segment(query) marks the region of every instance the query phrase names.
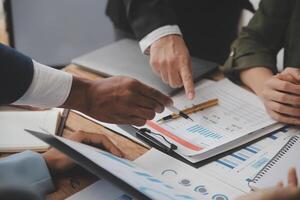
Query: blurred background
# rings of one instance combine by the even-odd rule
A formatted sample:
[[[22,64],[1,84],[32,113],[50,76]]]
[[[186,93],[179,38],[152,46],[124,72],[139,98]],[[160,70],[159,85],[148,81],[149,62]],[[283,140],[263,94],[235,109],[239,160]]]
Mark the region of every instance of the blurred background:
[[[52,66],[60,66],[68,64],[72,58],[79,56],[89,51],[96,49],[113,41],[113,33],[112,24],[105,14],[106,0],[43,0],[4,0],[5,4],[5,9],[8,19],[7,27],[10,35],[9,39],[12,46],[42,63]],[[3,24],[4,13],[2,3],[1,6],[1,20]]]
[[[0,0],[0,38],[2,42],[9,44],[18,50],[30,56],[34,59],[42,63],[50,66],[59,67],[69,64],[72,59],[86,53],[108,44],[114,41],[113,26],[109,19],[105,14],[107,0],[40,0]],[[253,14],[245,10],[241,17],[240,27],[246,26]],[[251,0],[255,8],[257,8],[260,0]],[[282,54],[279,57],[279,69],[282,65]],[[9,36],[5,33],[7,28]],[[5,12],[7,18],[5,21]]]

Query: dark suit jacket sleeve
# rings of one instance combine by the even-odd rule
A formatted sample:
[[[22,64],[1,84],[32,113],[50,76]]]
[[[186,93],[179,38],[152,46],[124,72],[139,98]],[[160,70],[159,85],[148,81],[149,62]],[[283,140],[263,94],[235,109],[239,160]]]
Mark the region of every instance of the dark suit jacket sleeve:
[[[0,101],[0,105],[3,105],[12,103],[19,99],[26,92],[30,85],[32,81],[34,71],[32,59],[18,52],[13,49],[2,44],[0,44]]]
[[[177,24],[176,19],[176,15],[172,7],[171,0],[123,0],[126,10],[126,15],[131,27],[135,34],[138,40],[140,40],[148,34],[154,30],[160,27],[167,25],[173,25]]]

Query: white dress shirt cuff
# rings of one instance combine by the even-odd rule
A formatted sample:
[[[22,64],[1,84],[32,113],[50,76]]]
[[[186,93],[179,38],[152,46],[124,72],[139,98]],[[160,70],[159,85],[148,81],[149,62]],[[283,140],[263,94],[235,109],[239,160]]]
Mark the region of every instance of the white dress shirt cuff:
[[[59,107],[65,102],[68,97],[71,90],[72,83],[73,79],[72,75],[62,71],[54,69],[50,67],[41,64],[33,60],[34,69],[34,73],[32,82],[30,86],[24,95],[20,99],[13,103],[15,105],[30,105],[38,107],[45,108]]]
[[[182,35],[182,34],[178,25],[165,25],[167,26],[163,26],[153,31],[144,37],[139,43],[141,50],[144,54],[149,54],[149,47],[156,41],[161,38],[165,36],[174,34],[178,35]]]

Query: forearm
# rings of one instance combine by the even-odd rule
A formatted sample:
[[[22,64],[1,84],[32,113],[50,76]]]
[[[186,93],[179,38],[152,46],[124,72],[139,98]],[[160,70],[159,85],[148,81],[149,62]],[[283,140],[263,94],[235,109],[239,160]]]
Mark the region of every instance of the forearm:
[[[247,86],[251,89],[252,89],[259,97],[263,89],[263,87],[266,81],[273,76],[273,75],[272,71],[268,68],[264,67],[254,67],[256,68],[252,68],[241,71],[240,76],[241,81]]]
[[[74,76],[72,86],[69,95],[67,99],[61,107],[69,109],[79,110],[77,111],[85,112],[88,108],[87,109],[88,105],[87,93],[90,87],[91,83],[92,82],[86,79]]]

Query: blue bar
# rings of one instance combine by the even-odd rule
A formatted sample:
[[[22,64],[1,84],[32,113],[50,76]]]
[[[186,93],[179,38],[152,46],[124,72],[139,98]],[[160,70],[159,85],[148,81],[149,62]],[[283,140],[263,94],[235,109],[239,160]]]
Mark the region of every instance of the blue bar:
[[[248,158],[250,157],[242,153],[238,152],[236,153],[240,155],[238,156],[240,156],[246,159],[250,159]]]
[[[199,129],[197,128],[195,128],[190,132],[195,133],[199,131]]]
[[[222,159],[225,161],[225,162],[230,164],[235,167],[239,165],[238,164],[229,160],[225,158]]]
[[[275,135],[271,135],[268,137],[274,140],[278,139],[277,138]]]
[[[196,127],[196,130],[198,126],[196,125],[197,126],[193,126],[187,129],[189,131],[193,131]]]
[[[216,162],[225,166],[231,169],[234,169],[234,166],[228,164],[220,160],[217,160]]]
[[[256,151],[251,149],[248,147],[246,147],[245,150],[247,150],[252,153],[256,154],[257,152]]]
[[[258,152],[261,150],[261,149],[253,145],[249,146],[249,148],[254,150]]]
[[[242,161],[246,161],[246,159],[237,155],[233,154],[230,155]]]
[[[212,134],[211,132],[210,137],[216,138],[217,134],[213,133]]]
[[[207,134],[207,137],[213,137],[214,133],[210,132]]]
[[[288,132],[288,128],[286,128],[284,129],[280,130],[285,133]]]
[[[200,134],[207,137],[210,133],[211,132],[204,131]]]

